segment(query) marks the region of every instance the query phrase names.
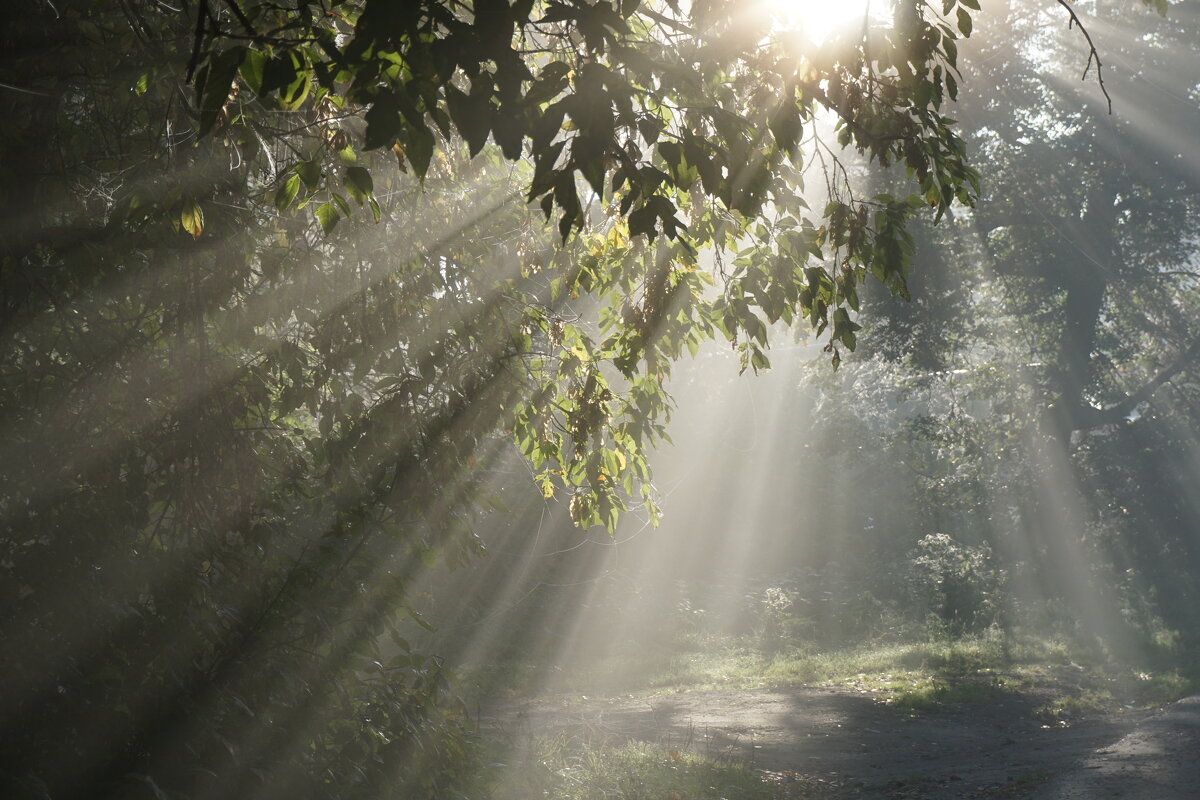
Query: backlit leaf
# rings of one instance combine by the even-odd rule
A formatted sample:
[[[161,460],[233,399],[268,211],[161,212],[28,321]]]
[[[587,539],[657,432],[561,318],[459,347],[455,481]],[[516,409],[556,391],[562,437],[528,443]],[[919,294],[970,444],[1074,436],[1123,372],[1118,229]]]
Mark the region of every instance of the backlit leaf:
[[[324,234],[329,235],[335,227],[340,219],[341,214],[335,204],[332,201],[324,203],[316,208],[314,212],[315,216],[321,227]]]
[[[274,203],[277,210],[282,213],[292,206],[298,195],[301,184],[301,177],[297,174],[292,174],[279,189],[276,193]]]
[[[189,233],[195,238],[199,237],[203,231],[204,227],[204,217],[203,212],[198,202],[192,198],[184,202],[180,217],[180,223],[183,229]]]

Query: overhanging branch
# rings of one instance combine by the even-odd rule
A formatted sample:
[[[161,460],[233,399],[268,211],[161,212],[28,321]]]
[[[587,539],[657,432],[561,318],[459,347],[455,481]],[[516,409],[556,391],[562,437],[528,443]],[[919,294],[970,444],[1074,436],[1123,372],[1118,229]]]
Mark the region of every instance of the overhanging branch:
[[[1102,408],[1088,406],[1082,409],[1076,420],[1075,430],[1083,430],[1110,424],[1115,424],[1124,419],[1142,403],[1150,399],[1155,392],[1187,368],[1200,357],[1200,337],[1171,363],[1140,388],[1116,404]]]
[[[1070,19],[1068,27],[1076,26],[1085,38],[1089,49],[1088,60],[1081,78],[1085,79],[1094,61],[1099,85],[1106,100],[1109,114],[1112,114],[1112,100],[1105,86],[1102,70],[1103,66],[1097,49],[1087,29],[1079,18],[1074,9],[1067,0],[1055,0],[1068,12]]]

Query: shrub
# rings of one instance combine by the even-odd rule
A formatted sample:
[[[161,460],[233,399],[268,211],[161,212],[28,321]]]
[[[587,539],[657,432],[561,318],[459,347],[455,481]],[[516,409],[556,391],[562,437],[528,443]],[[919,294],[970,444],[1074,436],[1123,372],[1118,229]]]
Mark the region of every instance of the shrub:
[[[932,626],[949,635],[956,636],[979,632],[1000,621],[1005,572],[993,565],[991,548],[986,544],[964,545],[943,532],[924,536],[908,556],[908,578],[916,603],[926,611]]]

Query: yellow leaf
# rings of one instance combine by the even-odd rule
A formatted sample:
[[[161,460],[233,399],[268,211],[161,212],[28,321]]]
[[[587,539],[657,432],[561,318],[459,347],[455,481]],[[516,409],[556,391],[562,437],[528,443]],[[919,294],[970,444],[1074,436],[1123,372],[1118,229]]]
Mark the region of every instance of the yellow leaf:
[[[183,229],[190,233],[194,238],[198,238],[202,233],[204,225],[204,217],[203,212],[198,203],[193,199],[189,199],[184,202],[180,217],[180,221]]]

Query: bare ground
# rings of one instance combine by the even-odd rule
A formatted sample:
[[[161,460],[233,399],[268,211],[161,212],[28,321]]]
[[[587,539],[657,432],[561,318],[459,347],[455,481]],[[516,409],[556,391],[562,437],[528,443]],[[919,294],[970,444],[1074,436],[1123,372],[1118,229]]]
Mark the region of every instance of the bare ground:
[[[1163,709],[1122,711],[1052,726],[1038,720],[1033,711],[1044,700],[1035,693],[1006,693],[982,702],[915,713],[880,702],[871,695],[839,689],[787,688],[774,690],[713,690],[599,698],[572,696],[497,704],[481,713],[482,728],[513,737],[560,733],[589,742],[639,739],[714,756],[727,756],[748,762],[779,783],[781,797],[850,798],[1027,798],[1031,800],[1085,800],[1118,797],[1128,800],[1180,800],[1200,798],[1200,697],[1190,698]]]

